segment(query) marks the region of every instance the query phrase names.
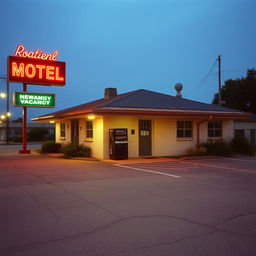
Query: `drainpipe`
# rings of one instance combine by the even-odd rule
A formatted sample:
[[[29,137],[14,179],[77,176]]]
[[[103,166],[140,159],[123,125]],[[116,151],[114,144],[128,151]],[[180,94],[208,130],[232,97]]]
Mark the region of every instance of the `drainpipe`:
[[[211,120],[213,120],[211,119],[213,118],[211,114],[208,118],[209,119],[199,121],[198,123],[197,121],[197,148],[199,148],[200,140],[200,124],[205,123],[203,122],[207,122]]]

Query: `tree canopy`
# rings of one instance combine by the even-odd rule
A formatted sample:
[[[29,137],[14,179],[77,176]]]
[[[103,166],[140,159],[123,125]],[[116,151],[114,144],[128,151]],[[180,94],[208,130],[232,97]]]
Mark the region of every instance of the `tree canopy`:
[[[224,86],[222,86],[221,91],[221,99],[222,101],[221,106],[231,108],[248,112],[255,113],[256,113],[256,70],[254,69],[248,69],[247,72],[247,76],[239,79],[234,80],[232,79],[226,80]],[[214,96],[213,100],[213,104],[217,104],[218,100],[218,94],[217,92]]]

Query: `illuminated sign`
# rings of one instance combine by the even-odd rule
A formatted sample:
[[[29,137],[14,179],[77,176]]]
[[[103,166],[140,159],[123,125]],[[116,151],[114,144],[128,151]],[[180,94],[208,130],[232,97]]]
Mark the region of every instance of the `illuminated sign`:
[[[51,85],[57,85],[61,86],[65,85],[65,62],[53,61],[53,57],[49,60],[50,57],[46,60],[36,58],[24,57],[8,56],[8,82],[14,82],[30,84]]]
[[[18,92],[14,92],[13,95],[13,105],[16,107],[36,107],[51,108],[55,107],[55,94],[37,93]]]
[[[57,59],[58,51],[56,50],[50,54],[44,53],[43,51],[36,49],[38,50],[33,51],[29,51],[25,50],[24,46],[22,45],[18,45],[15,52],[14,56],[18,57],[27,58],[38,59],[47,60],[56,61]]]

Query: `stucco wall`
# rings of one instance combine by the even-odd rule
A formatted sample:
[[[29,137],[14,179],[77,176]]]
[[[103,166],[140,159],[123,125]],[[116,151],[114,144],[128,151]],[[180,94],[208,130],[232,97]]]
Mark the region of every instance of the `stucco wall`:
[[[223,126],[222,135],[222,139],[227,140],[225,141],[230,141],[232,139],[233,135],[233,120],[224,120],[223,122],[222,120]],[[200,126],[200,143],[203,142],[207,142],[208,138],[208,122],[203,122]]]
[[[91,121],[93,121],[93,139],[86,139],[86,121],[88,121],[88,119],[80,119],[79,122],[79,143],[82,144],[82,143],[86,146],[90,148],[91,148],[92,157],[103,159],[103,118],[101,117],[97,117]]]
[[[154,156],[170,156],[183,155],[187,153],[187,149],[191,147],[194,148],[196,145],[196,125],[194,120],[193,124],[193,128],[192,132],[193,134],[193,138],[185,139],[177,139],[176,125],[177,121],[176,119],[164,118],[154,118],[153,120],[152,147],[153,151],[152,152]],[[182,119],[182,121],[187,121],[184,119]]]
[[[109,129],[123,128],[127,128],[128,130],[128,158],[131,158],[138,157],[138,123],[137,118],[131,117],[108,116],[107,116],[105,116],[104,119],[104,139],[103,137],[104,143],[104,159],[108,159],[109,157]],[[135,134],[131,134],[131,129],[135,129]]]
[[[60,121],[56,121],[55,125],[55,129],[56,141],[58,143],[70,143],[71,141],[71,121],[69,120],[64,120]],[[60,123],[65,123],[65,136],[64,138],[60,137]]]
[[[145,118],[117,116],[106,116],[102,117],[96,117],[93,121],[93,132],[94,134],[93,139],[86,139],[85,131],[85,126],[87,119],[79,119],[79,143],[82,143],[86,146],[90,147],[92,151],[92,156],[101,159],[109,159],[109,129],[120,128],[128,128],[128,157],[131,158],[139,157],[139,143],[138,124],[138,120],[143,119],[152,120],[152,156],[173,156],[186,154],[188,148],[195,148],[197,141],[197,124],[198,120],[193,120],[193,138],[189,139],[177,139],[176,134],[176,130],[177,120],[170,118],[145,117]],[[61,143],[70,142],[71,140],[71,124],[69,120],[65,121],[61,121],[66,123],[66,139],[60,138],[60,122],[56,122],[56,141]],[[223,139],[230,140],[233,136],[233,120],[225,120],[223,123]],[[207,121],[200,124],[200,143],[208,141],[207,130]],[[131,134],[131,129],[135,130],[135,134]],[[182,121],[190,121],[187,119],[178,119]]]

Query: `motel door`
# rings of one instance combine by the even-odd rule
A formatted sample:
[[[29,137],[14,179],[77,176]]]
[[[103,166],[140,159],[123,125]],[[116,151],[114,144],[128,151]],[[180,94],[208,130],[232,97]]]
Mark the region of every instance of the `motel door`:
[[[79,144],[79,120],[72,120],[71,123],[71,143],[75,144]]]
[[[152,149],[151,132],[151,120],[139,120],[139,156],[151,156],[152,154]]]

